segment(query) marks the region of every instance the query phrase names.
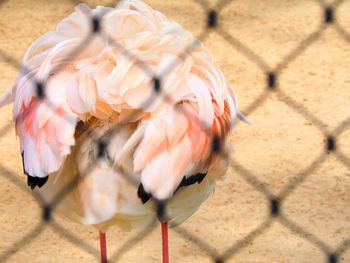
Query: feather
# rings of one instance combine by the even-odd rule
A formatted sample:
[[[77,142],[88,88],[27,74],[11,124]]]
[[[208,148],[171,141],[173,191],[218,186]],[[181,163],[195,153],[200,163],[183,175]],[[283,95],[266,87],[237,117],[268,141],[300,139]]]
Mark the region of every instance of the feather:
[[[191,90],[196,98],[198,105],[199,110],[198,111],[198,116],[200,120],[204,122],[205,128],[209,128],[211,125],[214,119],[214,109],[213,109],[211,96],[208,89],[208,85],[202,80],[200,78],[193,74],[189,74],[187,78],[187,83],[190,87]]]
[[[158,123],[150,122],[147,126],[145,132],[144,137],[136,151],[134,155],[134,172],[138,172],[146,166],[148,162],[161,152],[161,151],[166,149],[166,132]]]
[[[2,107],[14,101],[15,97],[14,94],[15,96],[15,89],[14,87],[10,87],[6,92],[5,94],[1,96],[0,101],[0,107]]]

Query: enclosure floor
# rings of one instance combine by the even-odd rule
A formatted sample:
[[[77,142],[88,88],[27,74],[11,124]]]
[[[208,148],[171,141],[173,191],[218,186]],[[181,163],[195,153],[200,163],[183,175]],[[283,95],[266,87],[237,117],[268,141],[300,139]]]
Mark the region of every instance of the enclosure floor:
[[[312,121],[305,118],[288,106],[273,92],[268,93],[266,99],[254,111],[251,106],[255,99],[265,91],[265,74],[255,63],[243,55],[215,32],[211,32],[204,42],[213,52],[215,59],[238,94],[241,108],[244,112],[248,111],[252,125],[239,123],[230,138],[235,148],[227,178],[217,184],[215,194],[202,205],[198,212],[181,226],[215,248],[218,253],[224,251],[261,225],[269,215],[269,203],[264,196],[242,178],[237,168],[238,164],[246,169],[274,194],[278,194],[292,180],[301,173],[324,152],[325,137]],[[318,40],[284,68],[278,79],[279,89],[325,123],[323,128],[331,132],[342,122],[350,117],[350,43],[346,41],[330,26]],[[272,69],[304,39],[317,29],[322,20],[322,10],[315,1],[236,0],[225,7],[219,17],[219,23],[226,31],[263,58]],[[288,195],[281,208],[285,216],[334,249],[350,236],[350,171],[330,153],[320,166]],[[73,11],[73,6],[69,1],[39,0],[7,0],[0,8],[0,49],[19,61],[32,41],[54,28],[58,21]],[[269,227],[225,262],[259,263],[284,262],[325,262],[325,255],[316,247],[275,220]],[[4,177],[0,175],[0,254],[20,240],[40,223],[41,211],[28,189],[23,190]],[[94,257],[65,239],[49,225],[41,234],[10,257],[6,262],[56,262],[97,262]],[[200,35],[205,23],[205,12],[196,4],[188,0],[147,0],[147,2],[181,24],[196,35]],[[160,227],[156,227],[150,235],[121,256],[118,262],[161,262],[161,244]],[[0,138],[0,164],[15,174],[19,180],[25,182],[26,178],[23,174],[18,140],[12,125],[8,132]],[[213,262],[204,251],[171,230],[169,234],[171,262]],[[98,250],[98,230],[89,226],[82,226],[54,217],[57,222]],[[108,249],[110,254],[122,247],[126,240],[138,231],[124,232],[115,227],[107,232]],[[15,78],[18,68],[0,59],[0,92],[5,92]],[[336,15],[339,23],[350,32],[350,0],[338,8]],[[336,145],[345,155],[350,156],[350,130],[344,132],[337,138]],[[12,118],[10,105],[0,110],[0,131]],[[350,250],[341,255],[343,262],[350,262]],[[88,1],[92,6],[106,1]]]

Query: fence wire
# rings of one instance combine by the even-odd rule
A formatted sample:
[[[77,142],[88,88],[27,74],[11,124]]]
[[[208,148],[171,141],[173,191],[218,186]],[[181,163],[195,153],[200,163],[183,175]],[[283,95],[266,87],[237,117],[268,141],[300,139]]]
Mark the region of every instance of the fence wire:
[[[339,0],[329,4],[321,0],[314,0],[323,10],[323,16],[316,30],[310,34],[303,40],[273,68],[258,54],[243,43],[226,29],[220,22],[221,13],[233,0],[221,0],[213,7],[206,1],[194,0],[205,12],[206,27],[202,29],[197,39],[183,50],[179,57],[184,58],[189,55],[197,48],[199,41],[204,41],[213,30],[222,37],[240,53],[260,68],[265,75],[265,89],[243,112],[248,116],[258,109],[274,93],[278,99],[299,115],[310,122],[323,134],[325,143],[322,153],[285,185],[277,194],[273,194],[269,187],[262,183],[255,174],[230,156],[230,163],[239,176],[265,197],[269,205],[269,217],[261,219],[261,223],[241,239],[233,241],[231,246],[220,254],[216,247],[180,225],[173,229],[178,236],[190,242],[201,250],[216,263],[223,263],[227,261],[270,228],[273,222],[277,221],[303,239],[308,241],[324,253],[326,262],[336,263],[341,261],[341,256],[350,248],[350,237],[334,248],[311,231],[300,226],[285,214],[283,208],[284,200],[324,163],[332,156],[345,166],[350,169],[350,158],[338,146],[338,138],[350,128],[350,116],[333,130],[329,129],[324,121],[318,117],[304,105],[299,103],[281,89],[280,77],[281,73],[287,70],[289,64],[299,57],[317,41],[321,38],[327,28],[331,27],[335,29],[343,39],[350,44],[350,34],[337,20],[336,11],[345,1]],[[0,163],[0,175],[17,186],[23,192],[33,194],[42,208],[42,221],[37,225],[33,226],[31,231],[16,242],[8,249],[0,252],[0,262],[4,262],[43,233],[45,229],[50,228],[72,244],[92,255],[99,261],[99,251],[57,222],[52,215],[53,211],[61,201],[77,184],[79,180],[74,180],[48,204],[39,193],[31,191],[18,175]],[[140,60],[131,51],[127,50],[104,31],[102,25],[103,15],[90,15],[91,28],[90,32],[77,47],[67,57],[67,63],[75,58],[89,46],[95,38],[102,38],[112,47],[119,51],[126,58],[135,62],[153,81],[153,91],[141,106],[150,106],[156,98],[161,98],[165,103],[173,104],[171,98],[162,87],[162,81],[176,66],[176,60],[165,70],[163,75],[159,76]],[[131,237],[116,251],[109,257],[109,262],[118,262],[121,256],[150,234],[154,228],[158,219],[166,219],[167,201],[153,200],[157,213],[153,221],[146,227]],[[0,60],[20,70],[21,74],[30,76],[29,80],[36,89],[37,100],[53,111],[58,107],[45,96],[45,90],[48,85],[47,81],[37,79],[31,69],[23,65],[5,51],[0,49]],[[91,138],[96,142],[100,158],[105,158],[106,145],[112,136],[119,132],[123,124],[118,124],[102,136],[95,133],[94,129],[86,125],[85,129],[89,130]],[[213,145],[212,150],[226,156],[219,137],[208,133]],[[4,124],[0,131],[1,138],[14,129],[13,121]],[[118,170],[128,181],[134,185],[136,191],[139,184],[132,176],[123,171]],[[61,64],[50,71],[56,74],[65,68],[66,64]],[[62,117],[72,126],[72,116],[67,115]],[[195,117],[179,107],[180,112],[190,118]],[[90,166],[82,176],[89,176]],[[127,120],[132,120],[135,115],[131,114]],[[70,0],[75,5],[81,1]],[[108,6],[116,6],[115,0]],[[7,2],[1,1],[0,6]]]

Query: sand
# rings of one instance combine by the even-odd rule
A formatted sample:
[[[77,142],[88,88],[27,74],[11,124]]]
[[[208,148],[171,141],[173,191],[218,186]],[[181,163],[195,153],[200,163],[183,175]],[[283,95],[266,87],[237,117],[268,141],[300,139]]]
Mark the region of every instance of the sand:
[[[317,125],[284,103],[278,93],[271,91],[266,93],[265,73],[256,63],[242,54],[214,31],[207,36],[204,43],[212,50],[216,61],[238,93],[242,110],[248,112],[252,125],[239,124],[230,138],[236,148],[226,179],[218,183],[215,193],[182,227],[210,245],[216,253],[221,253],[264,223],[269,214],[269,201],[241,176],[239,167],[243,167],[257,178],[262,186],[268,188],[271,193],[277,195],[315,160],[324,158],[323,163],[319,166],[287,196],[283,203],[282,211],[286,217],[334,249],[350,238],[350,165],[343,165],[334,154],[323,155],[325,147],[325,135],[323,131],[331,133],[338,125],[350,117],[350,73],[350,44],[331,26],[326,28],[321,37],[282,70],[278,80],[278,89],[299,104],[306,110],[322,121],[323,125]],[[318,28],[323,18],[321,6],[315,1],[302,1],[246,0],[233,2],[223,7],[219,21],[224,30],[259,55],[270,69],[274,69],[298,44]],[[0,254],[10,249],[12,245],[21,242],[25,244],[19,251],[13,250],[5,262],[56,262],[97,262],[95,257],[64,238],[49,225],[30,242],[21,239],[39,225],[42,211],[27,188],[19,188],[14,182],[7,179],[5,169],[0,169],[0,217],[1,232]],[[56,23],[74,10],[70,1],[38,0],[0,0],[0,68],[1,72],[0,85],[1,93],[7,89],[15,77],[20,59],[31,42],[41,35],[53,29]],[[268,262],[325,262],[326,256],[313,244],[299,236],[275,219],[267,229],[226,261],[247,263]],[[197,36],[203,31],[205,13],[195,1],[179,0],[147,0],[147,2],[181,24]],[[158,224],[146,238],[128,250],[124,249],[118,262],[161,262],[160,230]],[[17,181],[25,183],[19,151],[19,143],[12,125],[0,139],[0,164],[14,174]],[[170,234],[170,252],[171,262],[212,262],[205,252],[172,230]],[[54,216],[56,222],[94,248],[98,250],[98,232],[94,227],[77,225]],[[125,233],[114,227],[107,232],[110,255],[122,247],[123,243],[138,232]],[[336,13],[339,24],[350,32],[350,1],[341,5]],[[337,136],[336,147],[346,156],[350,156],[350,128]],[[0,129],[11,122],[11,105],[0,110]],[[350,262],[350,248],[339,256],[339,262]],[[267,97],[257,107],[253,107],[255,100],[262,94]],[[107,1],[88,1],[93,6]],[[5,62],[3,51],[12,58]],[[215,1],[207,1],[211,7],[215,5]]]

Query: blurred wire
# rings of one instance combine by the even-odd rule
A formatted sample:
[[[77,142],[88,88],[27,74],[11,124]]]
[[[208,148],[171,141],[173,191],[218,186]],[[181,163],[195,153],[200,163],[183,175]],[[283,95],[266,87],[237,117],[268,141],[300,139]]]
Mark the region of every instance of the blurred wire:
[[[241,239],[236,241],[223,253],[218,253],[214,244],[210,244],[183,227],[175,227],[174,231],[180,236],[195,245],[207,254],[215,263],[222,263],[232,257],[259,236],[263,234],[274,222],[279,222],[300,237],[310,242],[325,254],[328,262],[333,263],[339,262],[340,257],[350,246],[350,237],[333,250],[326,242],[317,237],[317,233],[311,233],[288,218],[283,212],[283,202],[295,189],[321,166],[332,154],[343,164],[350,169],[350,158],[337,147],[337,139],[342,133],[350,128],[350,117],[340,124],[332,131],[328,129],[326,124],[312,113],[307,107],[299,103],[283,92],[283,83],[280,83],[279,77],[291,62],[302,55],[305,50],[311,47],[324,33],[327,27],[333,27],[345,41],[350,42],[350,33],[341,26],[336,18],[336,10],[346,1],[334,1],[331,5],[322,0],[314,1],[323,9],[323,16],[318,28],[303,40],[273,68],[259,55],[242,43],[219,23],[220,13],[233,1],[225,0],[220,1],[213,7],[206,0],[194,0],[206,13],[206,25],[199,37],[179,54],[180,59],[184,59],[196,50],[201,41],[205,40],[210,32],[214,31],[225,39],[236,50],[251,61],[255,63],[266,76],[265,88],[243,112],[248,115],[259,109],[271,93],[275,93],[280,101],[304,118],[312,123],[325,137],[325,144],[321,155],[316,158],[284,186],[278,195],[274,195],[265,183],[260,182],[256,175],[251,172],[232,158],[230,158],[231,167],[249,184],[257,191],[261,193],[269,204],[269,214],[267,218],[263,218],[261,224]],[[141,108],[153,105],[153,101],[160,98],[170,105],[174,104],[170,96],[162,91],[162,81],[177,65],[177,61],[171,63],[162,76],[158,76],[132,52],[126,49],[105,32],[103,30],[103,16],[91,16],[91,33],[85,37],[82,42],[67,55],[65,62],[52,69],[50,73],[56,74],[62,70],[75,58],[96,38],[101,38],[112,47],[116,49],[128,59],[134,61],[136,65],[146,73],[153,81],[150,95],[145,100]],[[87,176],[93,167],[89,166],[83,174],[78,175],[65,189],[57,194],[51,203],[46,203],[38,193],[34,191],[34,196],[43,208],[42,221],[9,248],[0,254],[0,263],[5,261],[39,236],[48,225],[65,239],[98,259],[99,255],[98,250],[91,246],[56,222],[52,217],[52,213],[61,200],[82,180]],[[165,217],[166,204],[153,200],[158,207],[158,213],[150,224],[128,240],[116,251],[112,254],[111,262],[116,262],[130,249],[150,234],[156,225],[157,217]],[[22,74],[29,73],[31,82],[36,86],[38,99],[44,98],[40,103],[46,103],[50,110],[56,111],[57,107],[45,97],[45,88],[49,83],[36,79],[34,73],[4,51],[0,50],[0,60],[11,66],[20,70]],[[86,126],[92,138],[101,149],[122,127],[123,123],[116,125],[101,137],[93,132],[93,128]],[[0,164],[0,175],[17,186],[22,191],[29,193],[28,188],[15,173]],[[134,177],[117,167],[118,173],[122,173],[129,182],[134,185],[136,192],[139,183]],[[7,123],[0,131],[0,137],[4,136],[13,127],[12,123]],[[75,125],[75,119],[71,116],[64,116],[70,125]],[[177,110],[189,118],[196,118],[181,108]],[[214,149],[226,155],[219,141]],[[136,114],[131,114],[125,121],[132,120]],[[68,0],[74,5],[81,2],[74,0]],[[208,134],[213,141],[218,140],[215,136]],[[8,1],[1,0],[0,7]],[[206,126],[203,120],[202,125]],[[115,6],[111,2],[110,6]]]

